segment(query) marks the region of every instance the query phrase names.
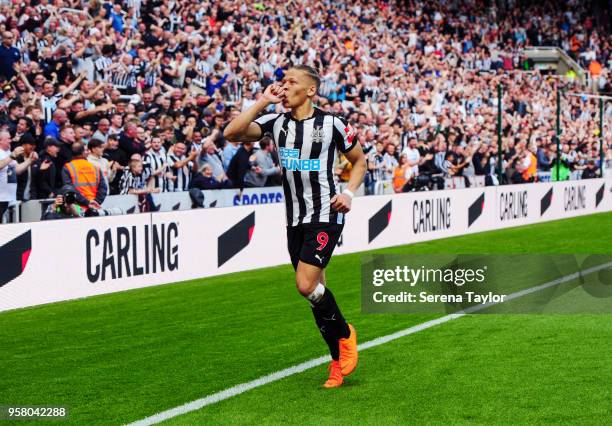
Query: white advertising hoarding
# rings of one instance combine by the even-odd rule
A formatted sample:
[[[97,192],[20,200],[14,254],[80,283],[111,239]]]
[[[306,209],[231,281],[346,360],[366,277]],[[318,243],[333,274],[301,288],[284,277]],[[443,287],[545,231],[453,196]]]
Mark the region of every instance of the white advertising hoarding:
[[[0,226],[0,311],[107,293],[289,263],[286,247],[285,213],[283,204],[277,203],[212,209],[203,209],[18,224]],[[424,192],[354,198],[337,253],[341,254],[398,245],[612,210],[612,181],[591,180]]]

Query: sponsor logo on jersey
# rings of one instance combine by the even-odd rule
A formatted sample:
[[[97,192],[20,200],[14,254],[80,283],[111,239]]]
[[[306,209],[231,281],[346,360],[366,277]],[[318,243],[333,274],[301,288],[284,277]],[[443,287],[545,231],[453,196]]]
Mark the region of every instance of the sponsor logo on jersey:
[[[279,148],[279,154],[281,166],[287,170],[292,171],[320,171],[320,159],[300,159],[300,150],[293,148]]]

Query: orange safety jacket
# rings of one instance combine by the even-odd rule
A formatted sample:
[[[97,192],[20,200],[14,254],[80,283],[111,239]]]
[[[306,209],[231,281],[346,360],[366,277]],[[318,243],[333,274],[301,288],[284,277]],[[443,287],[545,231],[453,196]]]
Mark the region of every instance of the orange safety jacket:
[[[523,179],[527,181],[531,179],[536,176],[537,170],[537,158],[533,153],[529,152],[530,158],[530,163],[529,167],[525,170],[524,171],[522,175]]]
[[[91,201],[95,199],[97,195],[100,182],[100,171],[91,163],[84,159],[75,159],[65,165],[69,173],[74,188],[84,197],[88,200]]]

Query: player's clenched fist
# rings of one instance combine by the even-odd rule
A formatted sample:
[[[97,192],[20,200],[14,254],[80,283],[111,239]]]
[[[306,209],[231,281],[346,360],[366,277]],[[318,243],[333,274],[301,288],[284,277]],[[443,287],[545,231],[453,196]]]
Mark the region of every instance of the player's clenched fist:
[[[265,90],[263,95],[266,100],[274,104],[281,102],[283,97],[285,93],[285,89],[278,83],[273,83],[268,86]]]
[[[330,201],[331,203],[331,207],[335,210],[339,212],[344,214],[349,212],[351,207],[351,197],[345,194],[335,194]]]

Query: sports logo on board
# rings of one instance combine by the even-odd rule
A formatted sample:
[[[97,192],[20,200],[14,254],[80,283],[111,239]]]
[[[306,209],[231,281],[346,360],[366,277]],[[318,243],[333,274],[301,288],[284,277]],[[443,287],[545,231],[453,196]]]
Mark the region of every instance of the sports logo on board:
[[[553,190],[552,186],[544,196],[541,200],[540,206],[541,208],[541,216],[545,215],[544,214],[552,204]]]
[[[237,254],[248,245],[252,237],[255,225],[255,212],[252,212],[218,237],[218,267],[220,267]]]
[[[2,266],[0,269],[0,288],[22,274],[26,267],[32,249],[31,236],[31,231],[28,230],[0,247],[0,259],[2,259]]]
[[[604,197],[605,184],[602,184],[602,185],[599,189],[596,194],[596,206],[597,208],[603,199]]]
[[[378,211],[369,219],[368,225],[368,242],[371,242],[387,228],[390,222],[392,210],[392,201],[389,201]]]
[[[470,227],[482,214],[484,208],[485,198],[485,193],[483,192],[470,206],[468,210],[468,227]]]

